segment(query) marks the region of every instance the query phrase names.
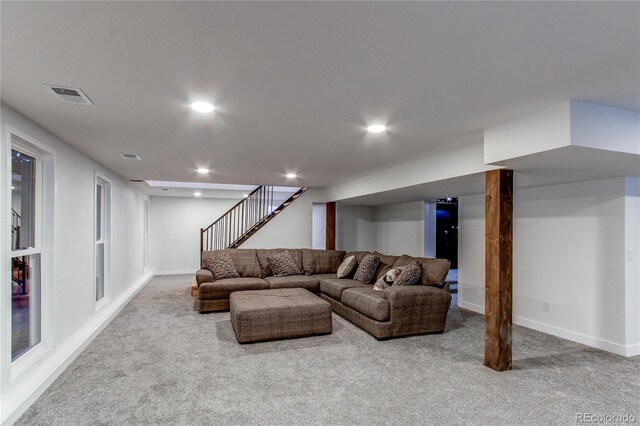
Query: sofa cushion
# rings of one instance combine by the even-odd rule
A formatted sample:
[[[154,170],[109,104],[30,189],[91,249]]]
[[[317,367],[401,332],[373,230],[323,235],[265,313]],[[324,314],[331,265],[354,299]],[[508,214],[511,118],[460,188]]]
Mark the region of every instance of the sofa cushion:
[[[260,277],[260,266],[255,249],[230,249],[226,250],[206,251],[202,253],[202,266],[205,267],[205,260],[220,253],[228,253],[231,258],[236,269],[240,277]]]
[[[412,285],[421,284],[420,280],[421,276],[421,267],[419,263],[415,261],[402,268],[401,272],[393,282],[393,286],[405,286]]]
[[[365,287],[351,288],[344,291],[342,294],[341,302],[345,305],[368,317],[378,321],[388,321],[390,317],[389,301],[383,296],[383,292],[376,291],[370,286]]]
[[[227,299],[232,292],[248,290],[261,290],[269,288],[269,283],[260,278],[250,277],[241,277],[239,278],[231,278],[219,280],[212,282],[202,283],[199,287],[199,297],[201,300],[214,299]]]
[[[280,253],[267,256],[267,260],[274,276],[281,277],[293,275],[301,275],[302,271],[298,268],[291,255],[288,251],[284,251]]]
[[[207,269],[211,271],[213,276],[213,281],[228,278],[238,278],[239,275],[228,252],[221,252],[214,255],[206,257],[203,261]]]
[[[329,273],[325,274],[315,274],[311,276],[315,278],[316,278],[321,281],[321,280],[328,279],[336,279],[338,278],[336,274],[337,273]]]
[[[286,288],[302,288],[314,293],[320,293],[320,281],[317,277],[304,275],[292,275],[290,276],[279,277],[273,276],[266,277],[263,279],[269,283],[269,289]]]
[[[342,296],[343,291],[350,288],[359,287],[365,287],[366,285],[362,283],[352,279],[320,279],[320,287],[321,293],[326,295],[336,300],[340,301]]]
[[[380,261],[379,257],[371,254],[369,254],[364,257],[362,261],[359,265],[357,270],[354,276],[354,279],[363,283],[367,284],[371,283],[375,275],[378,266]]]
[[[418,257],[414,257],[407,255],[401,255],[393,266],[395,267],[405,266],[414,261],[418,261],[421,267],[421,283],[424,285],[440,286],[444,283],[450,267],[450,261],[446,259],[439,259]]]
[[[346,251],[334,250],[325,250],[305,249],[301,249],[303,268],[303,272],[309,274],[329,273],[336,272],[342,261]]]
[[[355,255],[351,255],[346,257],[337,269],[336,274],[338,278],[345,278],[352,274],[356,270],[357,263]]]
[[[370,254],[380,257],[380,262],[377,269],[375,274],[374,279],[377,280],[384,276],[393,266],[398,259],[400,257],[398,256],[385,255],[375,251]]]
[[[261,276],[262,278],[273,275],[271,268],[267,259],[268,256],[271,256],[285,251],[289,252],[297,267],[301,271],[303,270],[302,263],[302,252],[298,249],[294,249],[279,248],[275,249],[257,249],[256,252],[257,257],[261,271],[258,276]]]

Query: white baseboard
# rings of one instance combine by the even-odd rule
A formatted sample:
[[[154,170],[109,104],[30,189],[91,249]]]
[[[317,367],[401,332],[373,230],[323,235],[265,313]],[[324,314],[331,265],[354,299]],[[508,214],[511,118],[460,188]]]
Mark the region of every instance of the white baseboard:
[[[102,309],[98,311],[94,317],[75,333],[62,343],[56,346],[54,350],[40,362],[34,365],[23,379],[6,394],[2,395],[0,403],[2,408],[0,423],[8,426],[13,424],[35,401],[110,322],[121,310],[150,280],[154,276],[154,272],[147,272],[144,276],[132,285],[128,290]]]
[[[513,324],[528,328],[568,340],[627,357],[638,355],[640,354],[640,344],[630,345],[626,346],[621,344],[590,336],[580,333],[525,318],[520,316],[513,315]],[[484,307],[482,306],[458,300],[458,307],[476,312],[484,315],[485,311]]]
[[[156,276],[173,275],[191,274],[196,275],[194,274],[198,271],[189,269],[187,270],[178,270],[160,271],[156,271],[154,275]]]
[[[636,356],[640,355],[640,343],[638,344],[630,345],[626,346],[626,356],[629,357]]]

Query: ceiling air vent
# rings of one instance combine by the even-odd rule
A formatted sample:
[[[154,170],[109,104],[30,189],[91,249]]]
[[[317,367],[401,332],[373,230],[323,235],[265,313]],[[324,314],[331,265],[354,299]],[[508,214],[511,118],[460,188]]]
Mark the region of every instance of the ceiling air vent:
[[[88,97],[81,89],[77,88],[65,87],[61,86],[51,85],[45,84],[44,86],[48,88],[51,92],[55,96],[60,100],[64,102],[69,103],[85,105],[94,105],[92,101]]]
[[[131,160],[141,160],[141,158],[139,155],[135,154],[121,154],[121,155],[124,159]]]

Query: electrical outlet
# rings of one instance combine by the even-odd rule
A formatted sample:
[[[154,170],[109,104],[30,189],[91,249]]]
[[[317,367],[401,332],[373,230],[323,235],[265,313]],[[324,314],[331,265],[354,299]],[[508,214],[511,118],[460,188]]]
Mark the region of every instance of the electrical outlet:
[[[543,301],[542,305],[543,311],[548,312],[550,311],[550,305],[549,301]]]

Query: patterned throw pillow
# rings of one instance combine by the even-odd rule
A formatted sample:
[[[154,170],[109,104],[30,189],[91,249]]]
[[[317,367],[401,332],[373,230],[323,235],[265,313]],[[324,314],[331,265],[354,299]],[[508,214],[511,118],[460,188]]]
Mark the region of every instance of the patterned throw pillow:
[[[346,257],[337,270],[337,278],[344,278],[348,276],[353,270],[357,264],[356,257],[353,255],[347,258]]]
[[[421,268],[418,262],[413,262],[405,267],[401,272],[393,283],[393,286],[404,286],[413,285],[417,284],[420,280]]]
[[[288,251],[280,253],[267,257],[267,260],[272,271],[274,276],[278,277],[294,275],[301,275],[302,273],[296,265],[291,255]]]
[[[367,254],[363,259],[358,267],[353,279],[365,284],[370,284],[374,277],[378,266],[380,261],[379,257],[369,254]]]
[[[225,252],[226,253],[220,253],[208,258],[204,259],[205,267],[212,272],[214,280],[218,280],[228,278],[238,278],[239,275],[233,262],[229,254]]]
[[[382,278],[379,279],[374,283],[373,290],[378,291],[383,291],[387,288],[390,287],[390,283],[389,285],[385,280],[383,276]]]

